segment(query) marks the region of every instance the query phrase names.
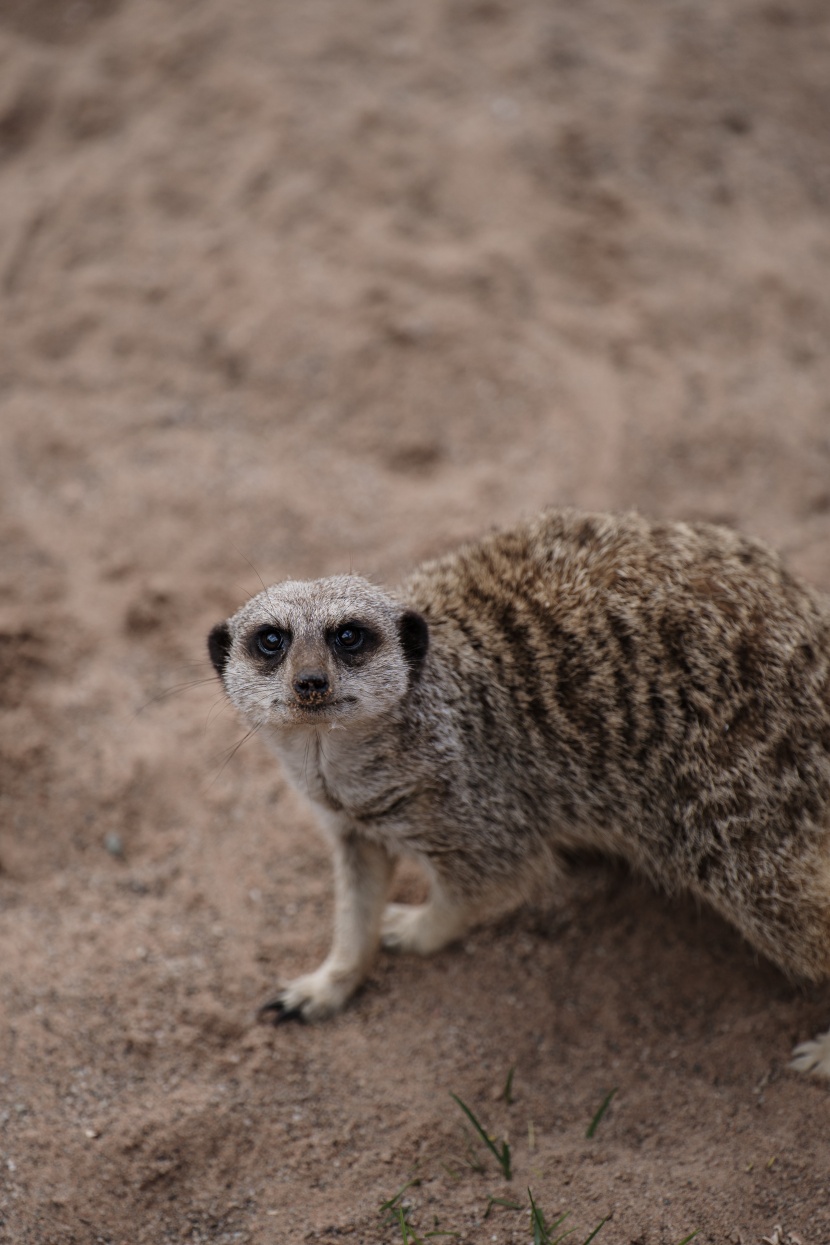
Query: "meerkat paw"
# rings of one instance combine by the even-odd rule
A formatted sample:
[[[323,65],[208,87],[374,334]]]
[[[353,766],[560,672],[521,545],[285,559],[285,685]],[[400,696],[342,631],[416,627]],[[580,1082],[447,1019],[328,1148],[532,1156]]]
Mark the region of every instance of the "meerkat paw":
[[[381,944],[385,948],[392,951],[425,955],[433,954],[461,935],[466,927],[465,923],[449,912],[428,903],[418,905],[389,903],[385,908],[381,928]]]
[[[294,1019],[312,1022],[322,1020],[341,1010],[361,982],[354,974],[339,974],[324,963],[318,970],[289,982],[273,997],[262,1004],[258,1011],[259,1018],[270,1020],[275,1024]]]
[[[813,1040],[804,1042],[795,1047],[790,1064],[790,1068],[801,1073],[805,1073],[815,1077],[830,1080],[830,1031],[819,1035]]]

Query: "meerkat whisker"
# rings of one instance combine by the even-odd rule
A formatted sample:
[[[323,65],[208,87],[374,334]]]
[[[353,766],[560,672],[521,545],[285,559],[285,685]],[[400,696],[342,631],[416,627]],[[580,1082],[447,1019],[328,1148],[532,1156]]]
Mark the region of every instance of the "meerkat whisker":
[[[254,725],[247,731],[244,736],[228,749],[221,754],[224,758],[219,769],[211,781],[209,787],[213,785],[221,775],[229,763],[244,744],[254,735],[259,731],[260,725]]]
[[[212,676],[183,681],[167,688],[153,696],[139,706],[133,713],[136,717],[151,706],[165,701],[175,696],[199,686],[214,684],[216,679]]]

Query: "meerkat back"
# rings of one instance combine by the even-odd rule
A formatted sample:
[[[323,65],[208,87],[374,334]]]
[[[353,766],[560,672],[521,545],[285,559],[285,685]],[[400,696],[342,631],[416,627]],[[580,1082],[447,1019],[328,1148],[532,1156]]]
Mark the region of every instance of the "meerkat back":
[[[429,618],[445,619],[463,630],[462,646],[486,666],[495,651],[504,725],[499,735],[521,734],[521,752],[553,775],[545,812],[552,812],[551,834],[567,837],[578,827],[578,841],[622,854],[667,890],[689,889],[710,901],[788,972],[817,979],[830,972],[830,612],[827,601],[791,576],[773,552],[731,531],[708,525],[650,523],[638,516],[592,516],[550,511],[526,526],[498,535],[420,569],[406,585],[406,596]],[[517,757],[506,756],[504,770],[513,769]]]

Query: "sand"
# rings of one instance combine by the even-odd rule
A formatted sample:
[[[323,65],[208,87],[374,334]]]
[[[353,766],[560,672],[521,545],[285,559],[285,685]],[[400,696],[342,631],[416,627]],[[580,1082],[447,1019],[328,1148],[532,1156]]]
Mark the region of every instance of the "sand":
[[[6,0],[0,7],[0,1052],[0,1240],[16,1244],[403,1241],[405,1232],[378,1209],[399,1190],[411,1230],[471,1242],[531,1242],[527,1187],[550,1221],[567,1210],[579,1245],[605,1216],[596,1245],[728,1244],[826,1245],[830,1238],[829,1092],[786,1071],[790,1046],[830,1023],[830,989],[793,986],[715,917],[598,861],[576,866],[548,908],[525,910],[428,961],[381,956],[366,988],[343,1015],[319,1027],[258,1025],[255,1008],[281,978],[312,968],[326,950],[331,914],[330,866],[310,809],[288,789],[276,764],[225,708],[205,655],[206,631],[266,581],[353,569],[391,583],[424,557],[552,503],[729,522],[782,548],[792,568],[830,590],[830,15],[825,0],[526,0],[234,0]],[[468,1129],[453,1092],[512,1153],[512,1182]],[[610,1090],[617,1091],[590,1140],[585,1131]],[[418,877],[404,874],[397,895],[417,897]]]

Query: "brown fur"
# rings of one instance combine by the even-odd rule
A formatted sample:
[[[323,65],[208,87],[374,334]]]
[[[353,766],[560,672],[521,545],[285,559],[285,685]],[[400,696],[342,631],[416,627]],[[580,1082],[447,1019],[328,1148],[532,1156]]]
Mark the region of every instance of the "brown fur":
[[[258,595],[212,634],[212,656],[233,702],[273,743],[294,780],[319,805],[335,851],[340,926],[330,960],[315,974],[289,986],[270,1006],[313,1016],[340,1007],[366,973],[381,932],[388,945],[431,951],[494,911],[522,900],[530,878],[552,872],[561,848],[584,846],[620,855],[668,891],[688,890],[709,902],[790,975],[818,980],[830,970],[830,603],[787,572],[777,556],[756,542],[714,526],[552,511],[421,567],[392,595],[354,577],[275,586]],[[430,902],[416,908],[383,905],[391,862],[401,852],[418,857],[433,880]],[[252,636],[272,622],[287,640],[275,661],[252,653]],[[366,628],[363,654],[345,657],[332,637],[344,623]],[[299,703],[295,679],[312,671],[327,684],[321,701]]]

